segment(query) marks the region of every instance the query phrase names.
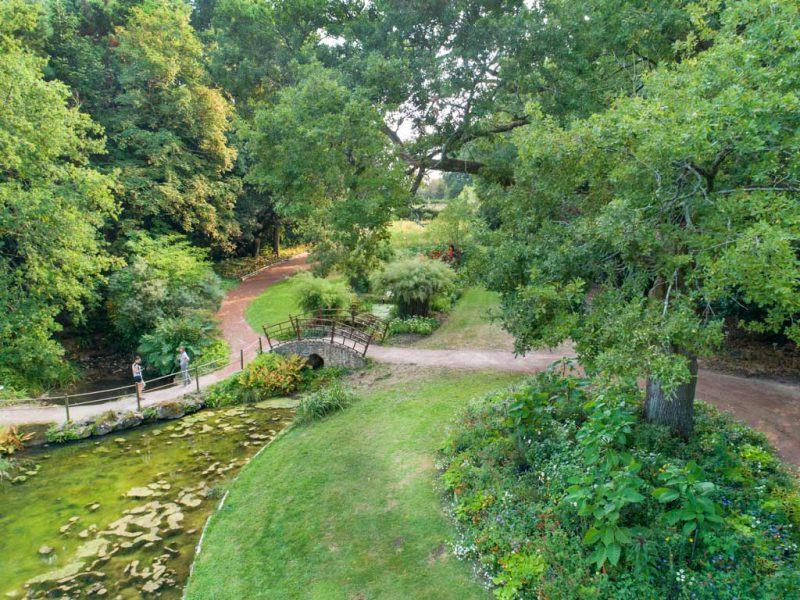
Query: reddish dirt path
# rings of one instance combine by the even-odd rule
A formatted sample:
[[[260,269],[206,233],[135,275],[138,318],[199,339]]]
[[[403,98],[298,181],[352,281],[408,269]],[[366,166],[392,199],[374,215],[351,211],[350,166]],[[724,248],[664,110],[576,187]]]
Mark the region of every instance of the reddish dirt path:
[[[788,462],[800,466],[800,386],[794,386],[763,379],[739,377],[709,370],[700,370],[697,392],[699,398],[721,409],[731,411],[736,418],[765,433],[777,451]],[[377,361],[395,364],[413,364],[425,366],[471,369],[497,369],[531,373],[543,370],[553,361],[563,356],[571,355],[569,348],[565,346],[553,352],[532,352],[523,357],[515,357],[511,352],[469,349],[454,351],[372,346],[367,354]],[[231,292],[226,299],[220,312],[226,338],[233,348],[252,343],[257,337],[244,318],[247,305],[271,284],[307,267],[303,256],[258,274]]]
[[[233,350],[250,345],[258,339],[258,335],[247,322],[245,317],[247,306],[268,287],[302,270],[309,269],[310,265],[306,262],[307,254],[301,254],[288,260],[260,271],[246,280],[227,294],[217,315],[220,319],[223,335]]]
[[[699,375],[697,394],[699,398],[722,409],[731,411],[736,418],[765,433],[778,452],[788,462],[800,466],[800,387],[762,379],[740,377],[702,369]],[[516,357],[510,352],[471,349],[457,350],[430,350],[426,349],[372,346],[369,352],[370,357],[380,362],[466,369],[496,369],[530,373],[540,371],[558,358],[571,354],[568,347],[562,347],[553,352],[533,352],[523,357]],[[252,355],[258,335],[247,323],[245,316],[247,305],[269,286],[301,270],[309,268],[304,254],[259,272],[228,293],[218,314],[224,335],[234,352],[243,347],[250,347],[246,361]],[[63,409],[59,407],[15,407],[0,410],[0,423],[44,422],[62,420]],[[147,404],[176,397],[182,393],[180,387],[145,395]],[[72,418],[83,418],[120,406],[105,405],[80,407],[86,410]],[[225,371],[214,373],[200,379],[202,388],[235,370],[235,366]],[[135,400],[126,399],[124,408],[131,408]]]

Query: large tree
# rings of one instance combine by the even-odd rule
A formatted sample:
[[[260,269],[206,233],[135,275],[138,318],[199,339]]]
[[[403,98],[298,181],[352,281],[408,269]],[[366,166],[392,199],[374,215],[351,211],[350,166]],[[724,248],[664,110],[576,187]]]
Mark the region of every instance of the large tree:
[[[75,98],[106,129],[109,153],[97,162],[98,167],[116,176],[122,211],[115,238],[132,228],[143,228],[164,233],[174,231],[189,234],[196,243],[228,251],[237,229],[233,208],[242,183],[232,172],[236,153],[229,139],[233,125],[233,106],[212,81],[207,69],[206,52],[190,22],[191,4],[182,0],[117,0],[111,3],[98,0],[48,0],[51,32],[45,49],[52,58],[52,74],[71,86]]]
[[[381,115],[365,99],[342,84],[332,72],[317,65],[311,65],[301,71],[298,83],[281,91],[274,102],[264,104],[255,114],[248,151],[253,162],[249,177],[252,182],[273,196],[279,213],[300,223],[319,241],[315,251],[321,270],[326,271],[336,266],[342,268],[354,285],[363,285],[388,239],[387,224],[405,196],[403,166],[394,156],[381,132]]]
[[[502,142],[495,148],[495,140],[504,140],[507,133],[531,121],[525,104],[536,98],[548,113],[561,117],[584,116],[605,106],[621,92],[637,93],[642,76],[661,62],[674,56],[673,43],[687,34],[690,19],[682,8],[686,1],[659,0],[642,9],[641,3],[628,0],[548,0],[532,3],[521,0],[446,0],[401,2],[381,0],[368,3],[346,3],[350,10],[325,26],[329,41],[317,51],[325,63],[340,70],[385,112],[385,133],[396,144],[396,150],[415,174],[415,190],[428,170],[477,174],[509,181],[512,155]]]
[[[70,91],[62,83],[44,80],[46,61],[33,53],[23,41],[40,26],[41,16],[31,4],[16,0],[0,3],[0,190],[0,361],[0,383],[23,388],[29,383],[52,384],[65,372],[60,363],[63,349],[52,337],[64,319],[80,320],[87,304],[95,300],[97,285],[111,263],[98,230],[118,212],[109,189],[114,182],[90,166],[90,157],[105,151],[101,129],[86,115],[69,105]]]
[[[144,223],[150,229],[167,228],[189,233],[202,242],[225,248],[234,229],[233,211],[238,185],[236,179],[224,177],[232,169],[236,153],[226,138],[231,127],[232,107],[219,90],[212,87],[204,65],[203,48],[189,23],[190,7],[182,0],[148,0],[132,10],[124,26],[116,30],[113,57],[118,66],[119,92],[115,99],[115,115],[106,125],[112,142],[111,155],[122,188],[123,208],[122,222]]]
[[[697,357],[714,349],[723,338],[717,303],[735,295],[761,310],[764,318],[749,325],[755,329],[781,332],[800,343],[800,96],[800,11],[793,0],[748,0],[730,5],[721,13],[719,30],[698,21],[699,37],[686,40],[686,59],[676,66],[661,67],[645,78],[641,96],[620,99],[608,110],[565,126],[540,112],[514,136],[520,155],[515,186],[506,189],[484,184],[482,192],[497,227],[486,236],[490,247],[484,277],[490,287],[502,292],[505,320],[521,351],[573,338],[583,364],[597,373],[647,377],[646,417],[685,435],[691,433]],[[709,49],[693,56],[698,44]]]

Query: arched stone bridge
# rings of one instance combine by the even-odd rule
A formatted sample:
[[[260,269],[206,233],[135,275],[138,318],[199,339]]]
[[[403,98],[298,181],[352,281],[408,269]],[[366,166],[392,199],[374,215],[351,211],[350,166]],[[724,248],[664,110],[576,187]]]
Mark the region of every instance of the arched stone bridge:
[[[298,355],[306,359],[313,368],[325,366],[341,366],[349,368],[359,368],[366,365],[366,354],[370,344],[384,339],[389,322],[370,314],[353,312],[341,313],[324,312],[291,317],[287,321],[263,327],[270,351],[283,355]]]

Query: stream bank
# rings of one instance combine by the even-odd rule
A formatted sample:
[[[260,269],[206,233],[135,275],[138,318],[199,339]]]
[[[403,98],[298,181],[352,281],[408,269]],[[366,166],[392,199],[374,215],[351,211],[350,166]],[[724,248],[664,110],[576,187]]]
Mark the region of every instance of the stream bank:
[[[20,485],[0,484],[0,593],[8,597],[137,598],[150,596],[168,599],[180,598],[203,526],[223,494],[227,484],[248,460],[292,421],[297,400],[277,399],[250,405],[204,410],[174,421],[156,423],[117,434],[28,451],[22,458],[39,466],[37,474]]]

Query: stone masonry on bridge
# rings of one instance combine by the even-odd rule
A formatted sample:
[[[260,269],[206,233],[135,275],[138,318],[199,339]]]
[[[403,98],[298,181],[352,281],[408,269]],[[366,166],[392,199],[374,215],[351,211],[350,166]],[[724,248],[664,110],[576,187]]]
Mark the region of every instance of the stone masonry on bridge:
[[[363,368],[366,364],[366,359],[357,351],[339,344],[332,343],[327,339],[306,339],[302,340],[289,341],[273,348],[272,352],[287,356],[295,354],[314,362],[314,356],[324,361],[316,366],[342,366],[348,368]]]

